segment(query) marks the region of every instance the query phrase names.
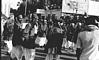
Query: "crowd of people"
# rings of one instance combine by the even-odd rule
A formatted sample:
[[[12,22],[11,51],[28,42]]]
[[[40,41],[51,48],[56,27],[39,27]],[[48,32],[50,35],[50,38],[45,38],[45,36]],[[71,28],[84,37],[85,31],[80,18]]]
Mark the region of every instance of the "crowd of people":
[[[48,1],[49,4],[45,4],[44,0],[31,0],[25,1],[27,0],[22,0],[23,2],[18,4],[19,6],[20,7],[16,10],[14,9],[10,9],[10,15],[11,16],[7,17],[3,14],[1,14],[1,46],[2,44],[1,48],[8,47],[8,54],[10,54],[11,58],[17,57],[17,60],[21,60],[23,55],[25,56],[25,60],[33,60],[35,55],[35,48],[40,47],[40,48],[44,48],[44,52],[48,54],[52,54],[61,55],[62,51],[61,53],[62,48],[66,49],[67,48],[71,49],[72,51],[76,51],[77,60],[99,60],[99,24],[99,16],[90,16],[86,14],[85,15],[75,14],[70,14],[68,13],[64,14],[64,16],[57,17],[56,15],[52,13],[47,15],[46,13],[46,16],[36,12],[37,9],[46,9],[44,10],[58,9],[62,8],[61,3],[63,2],[60,0],[61,2],[59,2],[59,0],[55,4],[56,0],[50,0],[50,4]]]
[[[18,48],[14,50],[20,49],[18,51],[22,51],[21,53],[19,52],[19,54],[16,54],[17,51],[16,51],[13,52],[12,56],[13,54],[18,55],[17,59],[21,59],[20,55],[21,56],[23,52],[24,49],[25,59],[28,60],[31,58],[30,55],[32,56],[33,54],[31,53],[35,51],[33,50],[37,47],[45,48],[45,53],[49,54],[50,53],[52,53],[52,55],[54,50],[54,54],[61,55],[61,49],[64,48],[71,48],[74,52],[76,49],[77,58],[81,60],[91,60],[89,59],[95,60],[99,60],[99,58],[97,57],[99,54],[99,37],[98,39],[99,33],[99,17],[95,16],[89,16],[85,14],[86,15],[72,14],[64,14],[66,15],[62,16],[59,18],[54,14],[49,14],[46,16],[42,16],[42,14],[34,13],[37,8],[41,9],[44,8],[43,3],[41,2],[35,2],[38,4],[33,4],[29,2],[27,4],[26,16],[24,13],[25,13],[25,7],[24,3],[27,1],[23,1],[23,2],[18,9],[19,10],[11,10],[10,16],[8,19],[5,15],[1,14],[1,35],[2,41],[9,41],[13,42],[11,43],[14,48]],[[73,44],[71,46],[67,47],[69,41],[70,42]],[[52,7],[50,6],[49,5],[50,9],[55,8],[55,7],[53,4]],[[2,43],[3,47],[5,46],[5,42]],[[11,49],[13,48],[9,47],[7,48],[11,48]],[[56,3],[55,5],[57,6]],[[50,52],[49,51],[50,48]]]
[[[3,24],[4,27],[2,27],[3,29],[2,34],[3,38],[1,39],[6,40],[12,40],[12,45],[15,46],[19,45],[24,47],[25,48],[30,49],[34,49],[36,47],[42,47],[39,45],[40,39],[36,39],[39,37],[44,37],[45,39],[46,40],[42,42],[45,44],[41,45],[45,48],[45,52],[49,53],[48,52],[48,50],[49,48],[53,50],[53,48],[55,49],[55,53],[60,54],[61,54],[62,43],[64,43],[63,41],[64,37],[66,41],[70,41],[78,45],[75,47],[78,47],[77,54],[78,55],[80,54],[80,50],[81,51],[84,49],[89,48],[88,50],[90,51],[92,48],[93,52],[95,48],[94,49],[94,44],[99,47],[98,38],[99,40],[98,35],[99,37],[98,31],[99,27],[99,23],[96,23],[96,20],[99,21],[99,18],[97,17],[92,17],[94,16],[88,17],[86,19],[86,16],[80,15],[67,14],[66,16],[61,16],[60,19],[57,19],[57,15],[56,17],[54,13],[51,17],[51,14],[48,14],[48,16],[41,16],[41,14],[30,14],[27,16],[23,18],[23,16],[21,15],[19,15],[16,17],[15,18],[13,12],[10,17],[5,19],[4,18],[6,17],[2,15],[2,20],[0,21],[6,20],[6,23]],[[79,50],[79,46],[83,47],[81,48],[83,49]],[[83,56],[82,54],[80,59],[82,59],[83,60]],[[96,42],[92,41],[95,39],[96,39]],[[28,23],[24,25],[23,23]],[[88,55],[89,55],[92,53],[90,52]],[[89,45],[92,44],[92,47]],[[83,53],[87,53],[85,52],[83,51]],[[84,59],[89,58],[87,57],[85,58]],[[96,30],[95,31],[95,32],[92,31]],[[94,34],[98,33],[97,34],[97,35]],[[47,41],[46,42],[46,43],[43,42]],[[64,46],[63,46],[63,47],[67,48]],[[83,44],[85,45],[80,45]],[[95,52],[98,53],[99,53],[99,52]],[[66,45],[65,43],[64,45]],[[86,41],[87,40],[89,41]]]

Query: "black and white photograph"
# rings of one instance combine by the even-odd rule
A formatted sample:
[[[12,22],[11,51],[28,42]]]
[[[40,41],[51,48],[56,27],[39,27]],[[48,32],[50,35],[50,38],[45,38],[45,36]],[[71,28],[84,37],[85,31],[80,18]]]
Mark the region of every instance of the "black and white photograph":
[[[1,60],[99,60],[99,0],[1,0]]]

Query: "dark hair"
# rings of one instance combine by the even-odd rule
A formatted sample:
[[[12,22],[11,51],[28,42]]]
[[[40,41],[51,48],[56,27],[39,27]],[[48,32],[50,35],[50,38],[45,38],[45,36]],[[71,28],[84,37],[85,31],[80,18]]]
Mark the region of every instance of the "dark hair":
[[[98,19],[95,19],[98,17],[92,16],[89,17],[85,19],[85,24],[88,25],[97,25],[95,26],[99,25],[94,21]]]

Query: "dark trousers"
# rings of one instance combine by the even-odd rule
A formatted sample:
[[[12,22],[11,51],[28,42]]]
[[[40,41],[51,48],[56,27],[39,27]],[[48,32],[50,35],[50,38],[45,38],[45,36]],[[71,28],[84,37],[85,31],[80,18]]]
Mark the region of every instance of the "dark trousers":
[[[77,48],[76,52],[77,60],[80,60],[80,56],[82,51],[81,49]]]

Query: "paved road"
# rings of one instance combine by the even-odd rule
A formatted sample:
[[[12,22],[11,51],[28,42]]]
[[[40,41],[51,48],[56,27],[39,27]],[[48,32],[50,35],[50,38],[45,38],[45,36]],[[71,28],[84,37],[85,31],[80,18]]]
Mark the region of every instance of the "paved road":
[[[70,50],[67,50],[67,51],[66,50],[62,50],[62,54],[60,55],[59,59],[57,59],[57,60],[77,60],[76,55],[75,55],[75,52],[71,52]],[[46,53],[45,54],[42,48],[38,48],[36,49],[36,55],[35,55],[35,59],[34,60],[45,60],[47,55]],[[7,49],[1,49],[1,60],[10,60],[10,57],[8,55],[6,55]],[[55,55],[53,55],[54,58],[52,60],[56,60]],[[48,59],[48,58],[47,59]]]
[[[77,53],[73,52],[69,51],[71,50],[65,51],[67,50],[62,50],[62,54],[60,55],[59,59],[57,59],[58,60],[77,60],[77,59],[75,54]],[[41,56],[43,56],[38,58],[45,58],[47,54],[42,52],[44,51],[43,50],[37,49],[36,51],[36,55]],[[55,57],[55,55],[53,56],[54,58],[53,60],[57,60],[56,59]]]

